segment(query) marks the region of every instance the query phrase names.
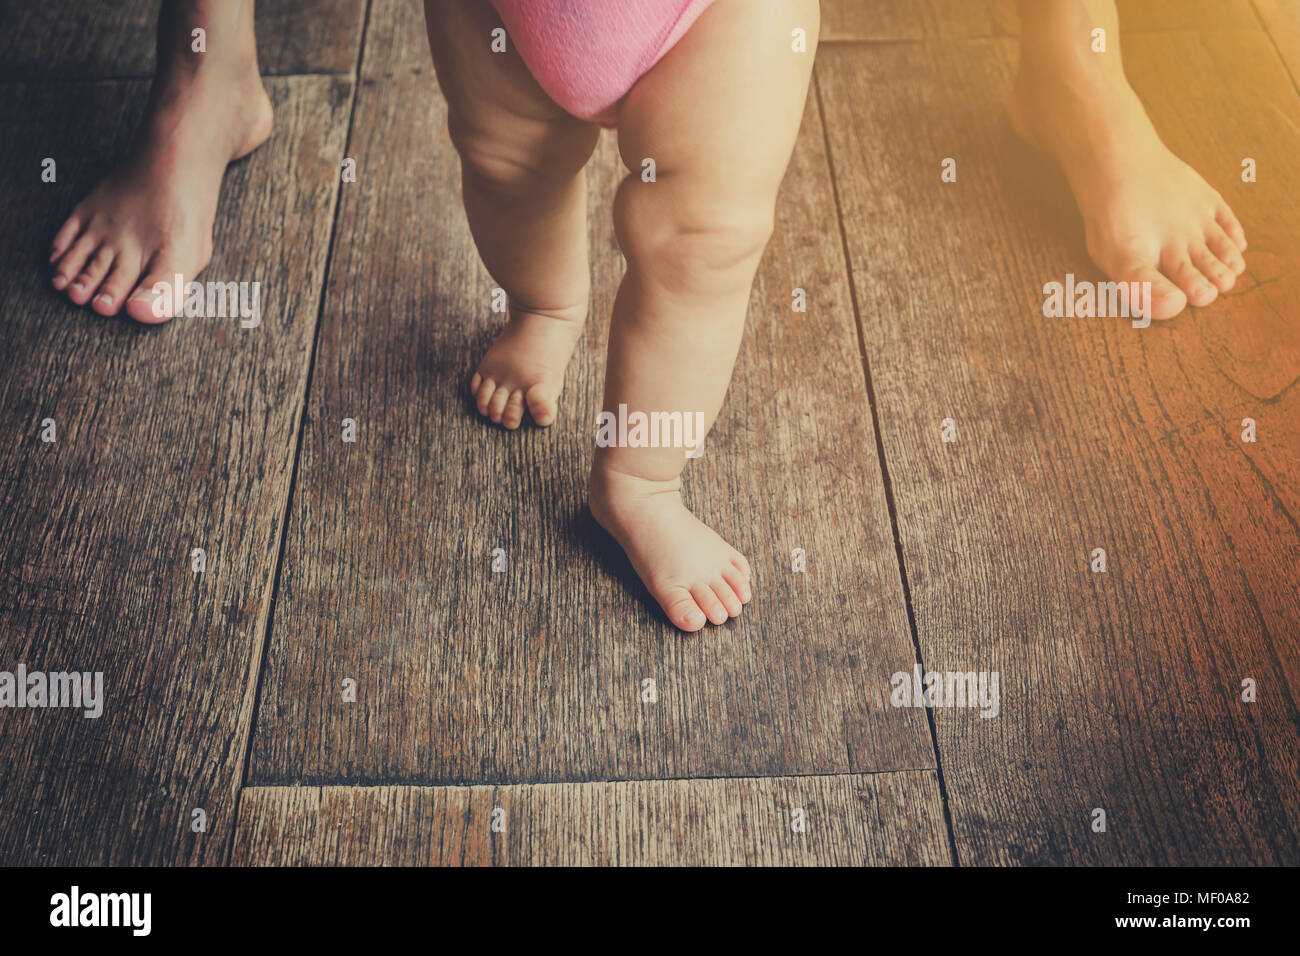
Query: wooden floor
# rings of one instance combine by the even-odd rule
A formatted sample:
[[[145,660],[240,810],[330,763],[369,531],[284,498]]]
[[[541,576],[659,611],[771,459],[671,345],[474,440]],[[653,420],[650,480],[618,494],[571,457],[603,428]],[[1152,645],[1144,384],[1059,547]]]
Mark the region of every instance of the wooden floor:
[[[1300,6],[1292,0],[1122,1],[1127,69],[1167,142],[1225,194],[1250,233],[1247,273],[1219,303],[1140,332],[1119,321],[1042,319],[1041,286],[1070,272],[1091,278],[1079,220],[1059,173],[1012,137],[1001,106],[1014,74],[1018,29],[1012,0],[827,0],[814,89],[757,282],[737,372],[706,456],[687,471],[687,499],[755,563],[759,590],[740,620],[691,638],[672,630],[582,504],[611,305],[622,267],[607,209],[622,168],[608,135],[591,166],[594,309],[553,428],[510,434],[480,425],[461,391],[492,332],[491,285],[469,237],[418,5],[410,0],[261,0],[258,41],[278,124],[270,143],[228,171],[208,275],[262,283],[262,326],[192,319],[149,330],[97,318],[50,291],[42,254],[65,213],[124,151],[147,92],[154,3],[135,0],[76,14],[65,0],[0,12],[1,114],[0,391],[0,669],[104,671],[106,708],[97,721],[66,710],[0,710],[0,863],[151,864],[1159,864],[1300,864],[1300,173]],[[1001,712],[891,707],[891,674],[924,669],[999,673]],[[958,159],[958,182],[939,183],[941,158]],[[789,311],[793,287],[808,290],[808,313]],[[57,158],[57,183],[38,182],[45,156]],[[1242,157],[1257,159],[1258,182],[1240,182]],[[339,182],[343,158],[356,159],[358,181]],[[341,419],[357,421],[356,444],[340,441]],[[507,572],[489,572],[492,549],[505,550]],[[1242,419],[1256,421],[1258,442],[1241,442]],[[1090,570],[1092,549],[1106,549],[1106,573]],[[792,550],[806,552],[807,573],[791,573]]]

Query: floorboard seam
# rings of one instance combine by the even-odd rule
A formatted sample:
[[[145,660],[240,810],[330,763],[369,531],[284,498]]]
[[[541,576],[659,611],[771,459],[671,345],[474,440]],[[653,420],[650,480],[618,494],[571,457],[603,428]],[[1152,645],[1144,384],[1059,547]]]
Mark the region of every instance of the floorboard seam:
[[[229,834],[223,855],[218,862],[227,866],[232,858],[242,802],[255,734],[266,659],[273,630],[285,550],[287,545],[287,526],[291,513],[303,443],[303,424],[308,409],[321,328],[323,323],[342,201],[341,181],[336,178],[335,201],[325,262],[322,272],[316,322],[294,437],[293,462],[280,522],[276,564],[273,572],[267,618],[255,664],[254,690],[244,750],[236,775],[236,789]],[[354,62],[353,82],[348,112],[348,128],[344,144],[345,156],[352,141],[365,47],[373,0],[367,0],[362,28]]]
[[[299,784],[249,784],[242,787],[243,791],[329,789],[372,790],[394,788],[417,789],[451,789],[578,786],[601,784],[691,783],[710,781],[801,779],[845,779],[854,777],[881,776],[896,774],[925,773],[938,774],[935,767],[908,768],[835,772],[789,772],[774,774],[749,774],[630,778],[600,778],[573,780],[455,782],[440,783],[382,782],[350,783],[345,780]]]
[[[1290,80],[1293,91],[1300,95],[1300,79],[1292,73],[1288,59],[1283,53],[1268,23],[1259,9],[1256,0],[1251,0],[1251,9],[1254,15],[1275,53],[1284,72]]]
[[[1020,33],[1002,33],[946,35],[936,35],[916,37],[893,37],[835,36],[819,38],[818,46],[876,46],[909,44],[916,45],[935,42],[956,42],[1002,40],[1020,41]],[[1206,26],[1189,26],[1178,28],[1157,27],[1144,29],[1121,27],[1121,36],[1128,35],[1136,36],[1151,35],[1198,34],[1206,32]],[[1270,33],[1264,23],[1257,30],[1247,26],[1236,26],[1224,28],[1224,32],[1230,31]]]
[[[9,85],[24,86],[92,85],[98,83],[129,83],[143,81],[153,82],[155,73],[132,73],[82,76],[70,75],[51,75],[45,76],[28,72],[0,73],[0,87]],[[301,78],[331,78],[335,79],[352,77],[352,73],[345,71],[305,71],[301,72],[269,73],[264,72],[259,75],[263,81],[274,80],[285,80]]]
[[[924,663],[905,563],[895,500],[889,474],[864,332],[840,193],[820,83],[814,71],[812,87],[820,117],[832,194],[835,201],[846,277],[849,289],[877,452],[895,547],[898,570],[903,591],[906,611],[917,663],[924,672]],[[960,865],[934,716],[931,708],[925,708],[935,761],[935,768],[953,865]]]

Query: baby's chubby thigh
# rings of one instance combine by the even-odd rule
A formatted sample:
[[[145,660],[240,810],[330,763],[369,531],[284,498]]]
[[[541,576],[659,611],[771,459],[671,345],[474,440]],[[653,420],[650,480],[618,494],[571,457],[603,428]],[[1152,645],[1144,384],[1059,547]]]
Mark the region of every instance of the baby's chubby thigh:
[[[817,43],[819,12],[816,0],[798,0],[792,3],[755,3],[750,0],[716,0],[678,43],[632,89],[619,108],[619,151],[630,172],[615,200],[615,226],[629,266],[639,265],[669,290],[684,293],[746,289],[772,229],[776,196],[799,131]]]

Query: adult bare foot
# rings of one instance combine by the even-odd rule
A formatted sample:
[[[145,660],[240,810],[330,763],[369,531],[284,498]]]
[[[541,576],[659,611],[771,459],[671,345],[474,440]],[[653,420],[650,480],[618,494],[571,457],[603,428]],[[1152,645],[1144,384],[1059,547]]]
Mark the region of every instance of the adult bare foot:
[[[1177,315],[1186,305],[1205,306],[1231,287],[1245,268],[1246,237],[1239,222],[1220,194],[1164,145],[1125,76],[1119,58],[1118,23],[1111,0],[1026,0],[1021,6],[1023,25],[1020,69],[1008,107],[1013,126],[1022,138],[1050,154],[1062,167],[1084,219],[1088,252],[1096,265],[1114,281],[1151,282],[1153,318],[1164,319]],[[1089,44],[1092,29],[1099,26],[1107,30],[1109,52],[1093,52]]]
[[[54,287],[79,306],[89,303],[100,315],[115,315],[125,306],[128,315],[141,322],[156,323],[170,319],[170,308],[154,308],[154,283],[173,283],[178,274],[188,283],[208,264],[212,250],[212,228],[226,164],[251,152],[271,134],[272,108],[259,76],[253,32],[252,1],[233,3],[228,0],[179,0],[165,4],[159,22],[157,71],[146,112],[129,155],[74,210],[55,237],[50,252]],[[203,28],[205,52],[195,52],[193,30]]]

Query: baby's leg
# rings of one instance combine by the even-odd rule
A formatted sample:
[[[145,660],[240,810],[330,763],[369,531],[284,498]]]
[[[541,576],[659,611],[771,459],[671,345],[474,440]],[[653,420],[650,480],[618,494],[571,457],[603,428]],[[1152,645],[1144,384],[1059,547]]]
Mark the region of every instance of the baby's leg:
[[[1244,271],[1245,235],[1238,220],[1218,192],[1164,145],[1126,79],[1120,57],[1119,23],[1114,0],[1021,0],[1022,37],[1019,74],[1009,106],[1012,123],[1022,137],[1051,154],[1063,168],[1084,218],[1088,250],[1096,265],[1114,281],[1150,281],[1155,319],[1175,316],[1188,304],[1206,306]],[[1105,29],[1106,52],[1093,52],[1093,30]]]
[[[677,45],[628,93],[619,114],[619,151],[631,172],[618,191],[614,208],[616,232],[628,266],[614,305],[604,399],[606,411],[700,413],[710,428],[720,409],[740,344],[753,277],[773,226],[776,194],[798,134],[818,34],[819,12],[816,0],[777,4],[717,0]],[[743,556],[683,507],[679,477],[686,460],[682,448],[599,447],[593,464],[589,499],[594,516],[619,541],[645,584],[675,625],[689,632],[738,614],[750,595],[750,567]],[[806,30],[808,51],[792,51],[792,30]],[[642,181],[645,159],[655,161],[655,182]]]
[[[526,407],[538,426],[553,423],[567,365],[583,328],[590,293],[584,167],[596,144],[599,128],[566,113],[544,93],[515,52],[493,53],[491,32],[502,24],[486,0],[425,0],[426,20],[436,71],[448,108],[448,129],[461,159],[464,204],[471,230],[485,266],[509,297],[509,321],[481,362],[469,385],[481,413],[510,429],[519,428]]]

